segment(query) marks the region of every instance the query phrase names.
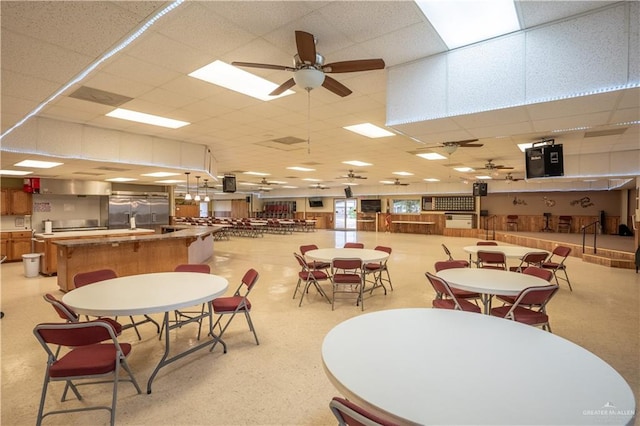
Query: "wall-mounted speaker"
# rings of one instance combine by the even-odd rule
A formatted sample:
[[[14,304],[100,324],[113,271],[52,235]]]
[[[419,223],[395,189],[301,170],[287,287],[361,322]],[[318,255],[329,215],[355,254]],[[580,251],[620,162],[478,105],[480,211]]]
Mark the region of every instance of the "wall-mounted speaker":
[[[526,149],[525,152],[526,177],[527,179],[543,177],[564,176],[563,157],[563,149],[561,144],[558,145],[552,145],[536,146]]]
[[[488,188],[487,183],[481,182],[477,182],[473,184],[473,195],[476,196],[487,196],[488,190]]]
[[[236,180],[235,176],[225,176],[223,179],[223,192],[228,193],[232,193],[236,192]]]
[[[352,190],[350,186],[346,186],[344,189],[346,199],[347,198],[353,198]]]

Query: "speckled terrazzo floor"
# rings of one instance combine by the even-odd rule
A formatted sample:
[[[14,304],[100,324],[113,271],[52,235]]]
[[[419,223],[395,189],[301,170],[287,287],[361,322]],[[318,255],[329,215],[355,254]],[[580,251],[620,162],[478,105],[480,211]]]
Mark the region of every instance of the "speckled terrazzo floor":
[[[302,244],[312,243],[322,247],[341,247],[346,240],[364,242],[369,249],[379,244],[393,247],[389,266],[395,290],[386,296],[379,292],[365,302],[365,312],[402,307],[430,307],[433,293],[422,274],[445,256],[439,244],[445,243],[457,257],[466,258],[462,246],[475,243],[476,239],[403,234],[350,233],[323,231],[290,235],[267,235],[263,238],[236,238],[215,243],[215,256],[210,263],[214,273],[230,279],[230,293],[248,268],[254,267],[262,274],[251,299],[254,306],[252,314],[261,344],[257,346],[243,319],[237,317],[225,336],[230,351],[223,355],[220,346],[214,352],[200,351],[160,371],[154,382],[152,395],[137,395],[130,384],[121,384],[118,397],[117,425],[336,425],[327,403],[337,393],[324,374],[320,354],[323,336],[337,323],[362,313],[359,308],[346,302],[338,303],[335,311],[313,291],[299,309],[297,300],[291,300],[299,267],[292,254]],[[640,390],[640,276],[634,270],[613,269],[583,262],[576,257],[567,261],[574,290],[571,294],[564,285],[549,307],[554,333],[583,346],[608,362],[628,381],[638,401]],[[39,322],[59,320],[53,310],[41,299],[44,293],[51,292],[60,297],[55,277],[24,278],[22,263],[6,263],[1,266],[2,281],[1,306],[5,316],[1,321],[1,425],[33,425],[35,421],[45,364],[45,355],[32,334],[33,326]],[[120,339],[134,344],[129,362],[141,386],[145,384],[163,349],[151,326],[142,326],[143,340],[138,342],[132,329],[125,331]],[[46,417],[44,425],[94,425],[109,424],[106,410]],[[109,403],[110,387],[84,387],[85,401]],[[195,337],[195,329],[188,326],[173,335],[173,345],[190,345]],[[55,384],[46,407],[58,407],[62,384]],[[76,404],[71,400],[62,405]]]

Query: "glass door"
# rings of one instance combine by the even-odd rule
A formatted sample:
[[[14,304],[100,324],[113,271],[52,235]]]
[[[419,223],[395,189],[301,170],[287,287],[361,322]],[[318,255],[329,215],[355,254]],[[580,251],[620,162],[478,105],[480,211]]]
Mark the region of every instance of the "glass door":
[[[357,226],[356,219],[356,213],[357,203],[356,199],[334,199],[334,210],[335,214],[334,229],[339,230],[356,230]]]

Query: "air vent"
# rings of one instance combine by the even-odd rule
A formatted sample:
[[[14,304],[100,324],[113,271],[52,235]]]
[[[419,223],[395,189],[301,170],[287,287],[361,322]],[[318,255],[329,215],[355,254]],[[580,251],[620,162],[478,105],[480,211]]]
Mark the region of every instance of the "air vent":
[[[69,97],[115,107],[119,106],[133,99],[129,97],[84,86],[83,86],[78,89],[69,95]]]
[[[291,136],[263,141],[256,143],[256,145],[280,150],[285,151],[290,151],[302,149],[306,146],[302,144],[306,142],[306,141],[302,139]]]
[[[584,136],[585,138],[596,137],[610,136],[623,134],[628,128],[626,126],[622,128],[613,129],[605,130],[593,131],[585,132]]]
[[[307,141],[305,140],[297,137],[289,136],[287,137],[272,139],[273,143],[274,142],[282,144],[289,145],[305,142]]]

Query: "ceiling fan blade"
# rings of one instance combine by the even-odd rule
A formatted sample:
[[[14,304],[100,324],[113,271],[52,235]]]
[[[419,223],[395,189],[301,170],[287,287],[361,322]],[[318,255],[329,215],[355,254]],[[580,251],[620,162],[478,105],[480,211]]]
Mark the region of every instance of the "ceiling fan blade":
[[[467,143],[465,144],[460,144],[460,147],[463,148],[470,148],[481,147],[484,145],[482,144],[475,144]]]
[[[347,96],[353,92],[341,83],[334,79],[326,75],[324,81],[322,85],[323,87],[340,96],[343,97]]]
[[[453,141],[445,142],[446,143],[455,143],[462,146],[463,145],[467,145],[470,143],[478,141],[478,139],[468,139],[466,140]]]
[[[364,71],[373,70],[384,69],[386,63],[381,59],[366,59],[364,60],[356,60],[337,62],[327,64],[322,67],[323,71],[330,73],[340,73]]]
[[[496,169],[503,170],[511,170],[515,168],[513,167],[506,166],[498,165],[500,166],[495,166]]]
[[[285,91],[294,86],[295,82],[293,78],[291,78],[282,84],[270,93],[269,92],[269,96],[277,96],[281,94]]]
[[[291,71],[295,71],[295,68],[280,65],[264,64],[260,63],[240,62],[234,62],[230,63],[235,66],[243,67],[247,67],[267,69],[280,70]]]
[[[314,37],[312,34],[302,31],[295,31],[295,36],[298,55],[303,62],[313,65],[316,63],[316,50]]]

